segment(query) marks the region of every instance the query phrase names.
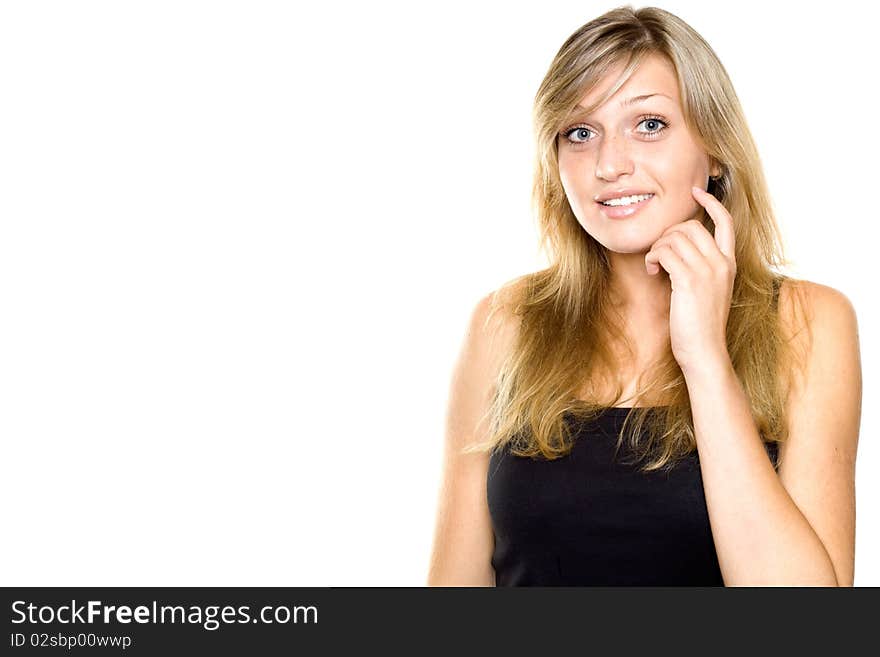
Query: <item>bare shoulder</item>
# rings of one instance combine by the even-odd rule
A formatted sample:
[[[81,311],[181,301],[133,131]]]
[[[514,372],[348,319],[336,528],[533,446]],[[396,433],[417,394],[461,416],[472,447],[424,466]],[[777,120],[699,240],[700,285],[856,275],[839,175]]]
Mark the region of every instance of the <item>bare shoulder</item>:
[[[780,290],[780,299],[791,298],[792,294],[798,292],[817,298],[825,298],[849,301],[845,294],[839,290],[830,286],[807,280],[788,277],[784,280]]]
[[[455,366],[450,395],[450,413],[454,416],[464,415],[468,429],[460,434],[462,438],[471,437],[476,429],[473,424],[477,415],[482,416],[488,409],[496,377],[516,338],[517,324],[514,308],[516,303],[516,288],[508,284],[481,297],[473,307],[460,348],[457,362]]]
[[[479,298],[471,311],[466,330],[460,346],[451,384],[448,409],[450,419],[460,418],[466,429],[455,422],[456,427],[464,430],[450,432],[450,438],[468,442],[477,434],[481,434],[485,427],[476,417],[484,418],[489,408],[497,379],[506,358],[512,349],[517,334],[517,322],[513,308],[515,292],[503,286]]]
[[[859,364],[859,330],[855,307],[846,294],[830,286],[805,280],[787,279],[779,289],[779,314],[785,338],[794,344],[804,375],[799,387],[809,386],[812,391],[824,390],[841,394],[855,394],[857,385],[861,384]]]
[[[849,298],[841,291],[826,285],[806,280],[788,278],[781,284],[779,295],[780,311],[785,312],[790,318],[792,312],[796,312],[796,305],[800,305],[802,309],[806,311],[810,320],[821,319],[829,314],[834,315],[854,315],[855,313],[853,305]]]
[[[845,327],[856,322],[856,316],[855,309],[850,299],[841,291],[829,286],[809,281],[802,281],[814,315],[814,320],[826,324],[830,322],[837,328]]]
[[[480,326],[494,365],[499,365],[504,356],[508,354],[516,339],[519,324],[515,309],[519,299],[520,287],[516,285],[508,285],[493,291],[480,299],[474,312],[474,319]]]
[[[856,310],[850,299],[841,291],[826,285],[806,280],[788,278],[784,281],[779,290],[779,312],[786,338],[792,340],[802,347],[806,356],[815,350],[830,347],[828,341],[840,340],[847,341],[857,340],[858,331]]]

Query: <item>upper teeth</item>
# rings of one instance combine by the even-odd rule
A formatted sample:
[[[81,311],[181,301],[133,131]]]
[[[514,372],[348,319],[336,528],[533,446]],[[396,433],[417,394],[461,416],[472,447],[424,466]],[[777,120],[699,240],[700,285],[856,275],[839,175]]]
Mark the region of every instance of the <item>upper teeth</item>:
[[[603,205],[614,205],[612,206],[626,205],[644,200],[650,198],[654,194],[646,194],[642,195],[628,196],[602,201]]]

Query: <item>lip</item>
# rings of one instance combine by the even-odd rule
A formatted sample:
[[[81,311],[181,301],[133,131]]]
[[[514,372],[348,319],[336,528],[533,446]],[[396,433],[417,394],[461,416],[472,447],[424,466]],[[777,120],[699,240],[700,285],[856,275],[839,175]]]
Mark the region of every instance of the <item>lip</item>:
[[[641,210],[645,206],[656,197],[652,195],[651,197],[633,204],[622,206],[607,206],[597,202],[597,204],[603,213],[610,218],[617,219],[627,218],[632,216]]]

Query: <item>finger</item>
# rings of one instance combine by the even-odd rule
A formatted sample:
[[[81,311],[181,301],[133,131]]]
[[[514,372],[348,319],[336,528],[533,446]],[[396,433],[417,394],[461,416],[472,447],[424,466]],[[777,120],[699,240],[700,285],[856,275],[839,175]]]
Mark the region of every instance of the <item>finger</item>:
[[[675,253],[688,267],[694,273],[699,276],[706,276],[710,274],[712,265],[708,258],[699,250],[684,231],[675,231],[661,238],[652,246],[652,250],[665,246],[670,247]],[[712,248],[716,251],[717,258],[724,258],[713,244]]]
[[[671,226],[664,234],[664,236],[675,232],[681,232],[687,235],[703,256],[711,262],[719,261],[724,258],[713,236],[699,220],[690,220]]]
[[[656,249],[652,249],[646,256],[646,268],[649,274],[653,275],[658,273],[661,266],[668,272],[673,282],[673,290],[674,288],[674,281],[685,276],[688,268],[685,262],[675,252],[668,244],[664,244]]]
[[[715,224],[715,240],[720,251],[729,258],[735,258],[735,238],[732,218],[718,199],[699,187],[694,186],[692,190],[695,197],[706,209]]]

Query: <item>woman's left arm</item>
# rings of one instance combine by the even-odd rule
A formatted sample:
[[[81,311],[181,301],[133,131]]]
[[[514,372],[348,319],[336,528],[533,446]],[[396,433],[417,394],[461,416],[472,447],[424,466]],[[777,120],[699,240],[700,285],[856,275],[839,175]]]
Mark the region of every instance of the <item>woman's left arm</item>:
[[[759,437],[746,396],[727,354],[705,361],[705,367],[690,367],[685,374],[691,405],[707,507],[719,562],[725,585],[826,586],[853,586],[854,571],[855,529],[855,465],[861,410],[861,372],[856,314],[847,297],[832,288],[807,283],[812,317],[807,365],[802,383],[794,388],[787,406],[789,437],[780,447],[778,476]],[[780,309],[786,307],[780,292]]]
[[[713,236],[695,219],[669,227],[645,256],[649,275],[665,270],[671,278],[670,334],[672,350],[683,372],[688,390],[708,512],[721,572],[726,585],[853,586],[855,531],[855,464],[860,420],[862,386],[857,322],[853,306],[843,294],[829,287],[802,281],[809,330],[789,336],[805,355],[804,376],[794,381],[786,403],[789,437],[780,445],[778,473],[774,470],[757,430],[748,401],[727,352],[725,333],[736,269],[734,221],[720,201],[696,186],[692,193],[716,224]],[[779,295],[779,313],[786,330],[793,325],[788,283],[783,283]]]

